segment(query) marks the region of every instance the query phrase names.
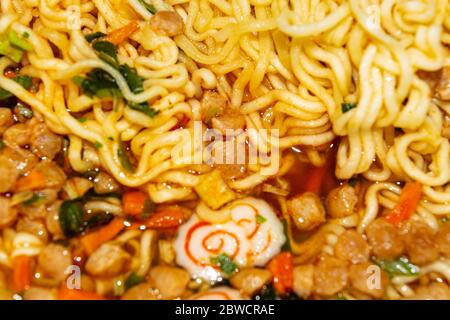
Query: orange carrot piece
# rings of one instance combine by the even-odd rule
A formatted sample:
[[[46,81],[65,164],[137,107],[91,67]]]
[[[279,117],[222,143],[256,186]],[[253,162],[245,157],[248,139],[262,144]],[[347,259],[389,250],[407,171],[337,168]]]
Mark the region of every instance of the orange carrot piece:
[[[31,285],[32,273],[32,261],[31,257],[23,255],[13,257],[12,265],[13,269],[12,282],[12,289],[16,292],[22,292]]]
[[[107,35],[104,40],[113,43],[114,45],[118,45],[125,41],[135,32],[139,29],[139,25],[137,21],[133,21],[122,27],[113,31]]]
[[[18,179],[15,186],[15,191],[19,192],[24,191],[41,189],[45,188],[46,184],[46,180],[44,174],[39,171],[36,170],[32,170],[27,176],[24,176]]]
[[[273,285],[275,289],[278,293],[282,295],[287,293],[292,290],[293,286],[293,258],[291,253],[287,252],[282,252],[272,259],[268,264],[267,269],[272,272],[273,276]]]
[[[65,286],[63,286],[59,289],[58,294],[58,300],[105,300],[105,298],[93,292],[85,290],[77,289],[70,289]]]
[[[422,185],[418,182],[407,182],[400,195],[399,200],[394,209],[384,218],[389,222],[395,225],[399,225],[402,222],[410,218],[417,208],[419,202],[422,195]]]
[[[149,229],[170,229],[175,228],[179,226],[183,223],[184,219],[184,213],[180,210],[173,208],[166,208],[166,209],[153,213],[149,218],[144,221],[140,222],[135,222],[131,224],[130,229],[139,229],[143,226]]]
[[[143,192],[139,191],[131,191],[126,193],[125,193],[122,200],[123,204],[123,210],[126,214],[134,216],[139,215],[142,213],[145,205],[145,202],[148,198],[147,194]]]
[[[81,243],[86,251],[89,255],[93,253],[96,249],[106,242],[113,239],[125,226],[123,218],[115,218],[107,225],[95,231],[89,233],[81,237]]]

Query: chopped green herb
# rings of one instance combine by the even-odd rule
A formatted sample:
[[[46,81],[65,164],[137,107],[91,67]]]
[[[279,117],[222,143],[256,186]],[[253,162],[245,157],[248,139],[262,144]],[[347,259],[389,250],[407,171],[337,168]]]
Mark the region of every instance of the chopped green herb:
[[[357,177],[353,177],[348,180],[348,184],[352,187],[355,187],[356,186],[358,182],[358,178]]]
[[[18,110],[19,114],[28,119],[31,119],[33,116],[33,111],[29,108],[21,104],[19,104],[17,108],[18,108]]]
[[[122,166],[125,170],[132,172],[134,171],[133,167],[129,159],[125,148],[122,143],[121,143],[117,151],[117,155]]]
[[[256,217],[256,222],[257,224],[261,224],[267,221],[267,219],[263,216],[259,214],[257,214]]]
[[[122,94],[116,82],[115,78],[105,71],[101,69],[95,69],[89,73],[88,73],[86,78],[80,77],[78,76],[73,78],[73,82],[81,88],[85,94],[91,97],[95,96],[101,98],[112,96],[121,98]],[[111,42],[98,40],[91,45],[99,57],[101,59],[118,70],[125,79],[131,91],[136,94],[144,91],[144,80],[137,73],[136,69],[126,64],[119,65],[116,51],[117,49],[115,45]]]
[[[338,293],[333,300],[348,300],[347,297],[345,297],[342,293]]]
[[[4,148],[6,145],[4,141],[0,139],[0,150]]]
[[[390,261],[384,260],[374,260],[375,263],[380,267],[391,277],[396,275],[413,276],[419,274],[419,267],[409,262],[409,260],[405,257],[398,258],[400,259]]]
[[[24,32],[23,35],[24,38],[27,39],[31,36],[30,35],[28,32]]]
[[[357,107],[357,104],[355,103],[347,103],[345,102],[341,104],[341,108],[343,113],[345,113],[352,109],[353,109]]]
[[[146,9],[148,11],[152,14],[155,14],[157,11],[155,7],[151,4],[149,4],[143,0],[139,0],[139,1]]]
[[[441,218],[440,219],[441,224],[442,223],[446,223],[446,222],[450,221],[450,219],[447,217],[443,217]]]
[[[83,197],[77,199],[64,201],[59,210],[59,220],[62,231],[68,237],[73,237],[78,235],[88,229],[108,224],[114,217],[111,213],[92,213],[84,211],[84,204],[88,201],[106,197],[106,195],[98,195],[93,191],[89,190]]]
[[[0,35],[0,55],[4,55],[8,57],[15,62],[18,63],[20,62],[23,56],[24,52],[22,49],[18,48],[11,44],[7,35]]]
[[[25,89],[27,90],[31,88],[32,84],[32,78],[28,76],[24,76],[20,75],[21,76],[17,76],[12,79],[13,80],[19,84]],[[0,100],[8,99],[9,98],[13,96],[13,94],[6,90],[2,88],[0,88]]]
[[[95,40],[106,36],[106,34],[101,32],[96,32],[91,34],[85,35],[85,39],[90,43]]]
[[[286,220],[287,219],[282,219],[284,233],[286,240],[281,249],[281,251],[286,252],[292,252],[292,250],[288,233],[288,224]]]
[[[114,141],[114,138],[110,136],[109,138],[108,136],[108,140],[113,141]]]
[[[38,204],[40,201],[45,199],[45,196],[43,194],[39,193],[33,193],[32,197],[29,199],[23,202],[22,204],[26,206],[30,206]]]
[[[264,286],[260,293],[256,296],[255,297],[256,300],[274,300],[278,298],[277,294],[274,288],[271,284],[269,284]]]
[[[68,239],[57,239],[59,240],[54,240],[54,243],[60,245],[64,247],[69,247],[70,245],[70,240]]]
[[[106,41],[95,41],[92,46],[94,50],[96,50],[98,57],[107,63],[115,67],[117,66],[118,62],[116,52],[116,46],[110,42]]]
[[[121,96],[121,91],[120,91],[114,78],[110,74],[105,71],[101,69],[95,69],[90,72],[84,77],[77,76],[72,78],[72,81],[80,87],[87,96],[92,97],[96,96],[100,98],[111,97],[117,97]]]
[[[157,110],[149,106],[147,102],[144,102],[139,104],[131,103],[130,102],[129,107],[132,109],[143,113],[151,118],[153,118],[159,114],[161,110]]]
[[[81,123],[83,123],[87,121],[87,118],[83,117],[79,118],[78,117],[78,121]]]
[[[32,84],[32,79],[30,76],[20,75],[18,76],[16,76],[13,80],[19,84],[24,88],[27,90],[31,88]]]
[[[96,141],[95,140],[94,147],[97,149],[99,149],[103,147],[103,146],[100,142]]]
[[[83,224],[85,229],[105,225],[109,223],[114,217],[112,214],[106,213],[100,213],[90,216]]]
[[[89,200],[97,200],[102,199],[109,198],[113,197],[114,198],[120,199],[122,195],[118,193],[114,192],[104,193],[100,194],[96,193],[94,189],[91,189],[86,192],[86,193],[82,198]]]
[[[122,64],[124,65],[120,65],[118,69],[127,82],[128,85],[133,93],[140,93],[144,91],[143,84],[143,80],[137,73],[136,69],[130,67],[126,64]]]
[[[220,268],[225,274],[230,275],[237,271],[238,267],[236,263],[226,254],[223,253],[215,257],[211,257],[210,262]]]
[[[127,278],[125,281],[125,290],[127,290],[134,286],[139,284],[143,282],[146,279],[142,276],[137,275],[135,272],[132,272]]]
[[[82,86],[83,82],[86,78],[85,78],[81,76],[75,76],[72,78],[72,82],[75,84],[80,87]]]
[[[101,69],[94,69],[85,76],[87,77],[76,76],[72,78],[73,82],[80,87],[87,96],[91,97],[95,96],[99,98],[112,97],[121,97],[122,94],[116,82],[115,78],[105,71]],[[135,93],[139,93],[143,91],[143,79],[137,75],[136,70],[126,65],[119,66],[119,70],[124,77],[131,91]],[[148,112],[144,105],[139,104],[136,108],[140,109],[150,116],[155,115],[151,110]]]
[[[91,169],[83,173],[82,174],[83,177],[89,179],[93,179],[99,175],[100,171],[97,169]]]
[[[16,47],[24,51],[32,51],[33,49],[32,45],[24,38],[22,38],[14,31],[10,31],[8,34],[8,39],[11,44]]]
[[[145,199],[143,210],[141,216],[143,219],[147,219],[155,210],[156,209],[156,205],[152,200],[148,199],[146,201]]]
[[[81,233],[85,228],[83,218],[85,213],[83,207],[82,203],[78,201],[64,201],[61,205],[59,212],[59,220],[61,228],[63,232],[66,236],[75,236]]]

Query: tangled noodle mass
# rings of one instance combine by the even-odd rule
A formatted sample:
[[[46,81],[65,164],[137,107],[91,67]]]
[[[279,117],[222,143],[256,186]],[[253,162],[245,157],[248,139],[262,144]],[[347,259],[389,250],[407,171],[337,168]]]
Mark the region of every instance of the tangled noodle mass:
[[[431,73],[450,66],[450,6],[448,0],[356,0],[302,1],[266,0],[2,0],[0,6],[0,34],[12,31],[26,36],[33,49],[25,53],[20,73],[41,80],[34,93],[4,75],[5,70],[15,64],[5,56],[0,58],[0,87],[12,92],[36,112],[53,132],[69,136],[68,156],[71,167],[79,174],[102,166],[124,186],[145,189],[155,203],[195,199],[195,189],[202,177],[213,170],[210,165],[174,161],[172,154],[194,138],[194,122],[202,120],[202,98],[206,92],[214,91],[225,97],[229,106],[245,120],[244,141],[254,141],[248,129],[279,130],[280,169],[272,175],[263,175],[264,163],[246,164],[242,174],[226,182],[232,191],[244,195],[257,186],[275,181],[283,186],[284,176],[295,164],[291,149],[300,150],[300,158],[318,167],[326,164],[329,147],[338,141],[335,176],[343,181],[361,174],[369,183],[364,195],[364,204],[355,215],[327,224],[318,231],[320,235],[292,248],[297,264],[307,260],[318,250],[332,252],[333,239],[347,228],[354,227],[362,234],[383,208],[392,209],[398,201],[402,188],[398,181],[417,181],[423,185],[423,195],[417,209],[417,216],[437,231],[439,217],[449,214],[450,192],[450,146],[447,126],[450,113],[450,102],[435,96],[423,73]],[[133,22],[138,24],[136,31],[125,41],[117,45],[117,63],[134,68],[143,81],[142,91],[135,91],[121,72],[99,56],[85,36],[98,32],[108,34]],[[103,99],[87,95],[73,79],[98,69],[105,71],[117,84],[122,96]],[[183,33],[172,36],[164,35],[152,29],[150,5],[158,11],[176,11],[184,24]],[[145,114],[131,106],[149,102],[154,115]],[[127,167],[122,160],[125,144],[132,160]],[[435,263],[422,270],[428,272],[449,268]],[[282,213],[286,215],[286,199],[278,197]],[[408,282],[398,278],[399,287]]]

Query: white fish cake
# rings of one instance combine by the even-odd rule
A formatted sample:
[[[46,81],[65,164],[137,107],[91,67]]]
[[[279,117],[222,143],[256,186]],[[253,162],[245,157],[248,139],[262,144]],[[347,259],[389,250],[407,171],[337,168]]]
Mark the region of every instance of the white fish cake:
[[[214,224],[200,219],[198,215],[194,214],[187,223],[180,227],[177,237],[174,242],[177,263],[188,270],[194,278],[201,278],[211,281],[217,281],[229,275],[212,263],[211,259],[223,254],[230,258],[238,267],[263,266],[273,257],[280,252],[282,246],[286,240],[282,224],[271,207],[263,200],[249,197],[232,202],[224,209],[229,211],[229,220],[223,223]]]

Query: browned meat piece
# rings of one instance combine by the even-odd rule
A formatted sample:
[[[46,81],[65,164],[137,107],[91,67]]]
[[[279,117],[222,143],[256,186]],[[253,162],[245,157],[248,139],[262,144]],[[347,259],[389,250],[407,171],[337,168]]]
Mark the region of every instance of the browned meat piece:
[[[48,239],[48,232],[45,226],[41,221],[37,220],[33,220],[26,217],[22,217],[24,218],[19,219],[16,225],[16,230],[20,232],[21,231],[29,233],[34,235],[40,239],[43,243],[47,243]]]
[[[242,291],[246,296],[252,296],[261,290],[263,286],[267,284],[272,280],[272,276],[271,272],[265,269],[253,268],[248,268],[240,271],[234,275],[230,280],[232,286]]]
[[[227,129],[232,130],[237,130],[245,128],[246,122],[244,116],[240,113],[229,108],[224,111],[224,113],[212,118],[212,127],[219,131],[223,134],[227,134]]]
[[[182,297],[186,290],[190,277],[189,273],[185,270],[180,268],[167,266],[156,266],[150,270],[150,279],[156,289],[158,289],[163,299],[173,299],[177,298]]]
[[[368,262],[357,264],[351,266],[349,272],[349,282],[353,288],[374,298],[382,298],[384,295],[389,282],[388,278],[384,271],[379,268],[379,267]]]
[[[47,212],[45,218],[46,228],[47,226],[48,231],[52,234],[54,239],[59,239],[63,238],[63,233],[60,225],[59,218],[59,209],[62,203],[62,201],[57,201],[47,208]]]
[[[219,94],[218,92],[210,90],[204,91],[201,101],[201,113],[203,122],[208,123],[215,117],[223,113],[227,107],[227,102],[226,98]]]
[[[332,296],[339,292],[345,288],[347,284],[348,276],[347,264],[345,261],[329,256],[322,256],[315,268],[314,275],[314,280],[315,286],[314,290],[318,295],[323,296]]]
[[[49,131],[44,123],[40,122],[35,125],[34,124],[30,140],[32,149],[35,154],[39,157],[44,157],[51,160],[55,157],[57,153],[61,150],[62,146],[62,138],[59,136]]]
[[[287,201],[287,208],[288,212],[295,224],[298,229],[302,231],[308,231],[313,229],[325,222],[325,210],[321,202],[319,197],[315,193],[307,192],[300,195],[295,196]]]
[[[449,286],[443,283],[439,283],[433,282],[435,283],[432,283],[427,286],[422,286],[417,289],[416,293],[417,294],[410,299],[417,300],[450,300],[450,290]]]
[[[17,211],[15,207],[11,207],[10,204],[10,199],[3,197],[0,196],[0,229],[2,229],[11,225],[14,223],[17,217]]]
[[[3,138],[5,142],[6,142],[11,146],[24,146],[30,143],[31,133],[31,129],[29,125],[25,123],[18,123],[12,126],[11,125],[8,129],[7,128],[3,134]]]
[[[447,257],[450,257],[450,223],[445,223],[440,227],[439,231],[436,236],[436,244],[438,248],[441,253],[442,254]]]
[[[44,219],[47,214],[47,206],[50,204],[55,202],[57,198],[57,189],[44,189],[34,194],[40,197],[38,201],[32,205],[23,205],[23,204],[19,206],[19,212],[23,215],[30,219]]]
[[[46,186],[47,188],[51,188],[60,189],[64,185],[66,178],[64,171],[55,163],[51,161],[44,160],[40,162],[35,166],[35,170],[39,171],[45,176]]]
[[[131,258],[130,255],[119,246],[114,244],[105,243],[90,255],[86,263],[86,269],[88,273],[94,276],[110,277],[115,276],[123,272],[126,268]]]
[[[300,297],[304,299],[308,298],[311,294],[313,290],[314,284],[314,265],[311,264],[307,265],[300,265],[295,267],[293,271],[293,291]]]
[[[114,178],[113,178],[108,174],[104,172],[101,172],[95,177],[94,182],[94,189],[97,194],[104,194],[119,191],[120,187],[119,185]]]
[[[335,246],[335,254],[337,258],[351,262],[352,264],[356,264],[365,262],[369,260],[370,248],[366,241],[359,233],[354,230],[347,230],[339,237],[337,242]]]
[[[122,295],[121,299],[124,300],[158,300],[159,291],[153,287],[150,283],[141,283],[131,288]]]
[[[334,189],[327,195],[326,202],[327,213],[334,218],[340,218],[345,217],[351,215],[355,212],[355,207],[357,203],[358,199],[357,195],[354,188],[349,185],[344,185]]]
[[[14,123],[13,116],[13,115],[10,109],[8,108],[0,108],[0,135],[2,135],[6,130],[8,128]]]
[[[66,277],[68,268],[72,263],[72,259],[70,251],[64,247],[60,245],[54,244],[48,244],[43,250],[40,254],[38,260],[38,266],[46,276],[58,281],[62,281]]]
[[[150,24],[152,28],[156,33],[170,37],[176,36],[182,34],[184,30],[184,24],[182,19],[179,14],[173,11],[159,11],[150,19]]]
[[[423,265],[431,262],[435,260],[439,257],[439,250],[435,242],[435,236],[432,229],[430,227],[423,223],[411,220],[402,228],[402,232],[404,232],[404,236],[405,248],[409,258],[412,263],[419,265]]]
[[[366,233],[368,241],[372,248],[373,252],[377,258],[382,259],[394,259],[400,255],[404,252],[404,244],[399,231],[396,227],[382,218],[378,218],[370,224],[367,228]]]
[[[0,193],[4,193],[10,191],[13,187],[19,175],[19,170],[17,170],[16,164],[12,161],[11,160],[11,159],[4,155],[0,155]]]
[[[25,300],[56,300],[57,296],[57,291],[58,290],[54,289],[39,287],[32,287],[25,291],[23,298]]]
[[[16,170],[19,174],[23,174],[30,171],[38,162],[39,160],[33,153],[27,150],[19,148],[14,148],[6,147],[0,150],[0,156],[3,156],[10,161],[15,165]]]

